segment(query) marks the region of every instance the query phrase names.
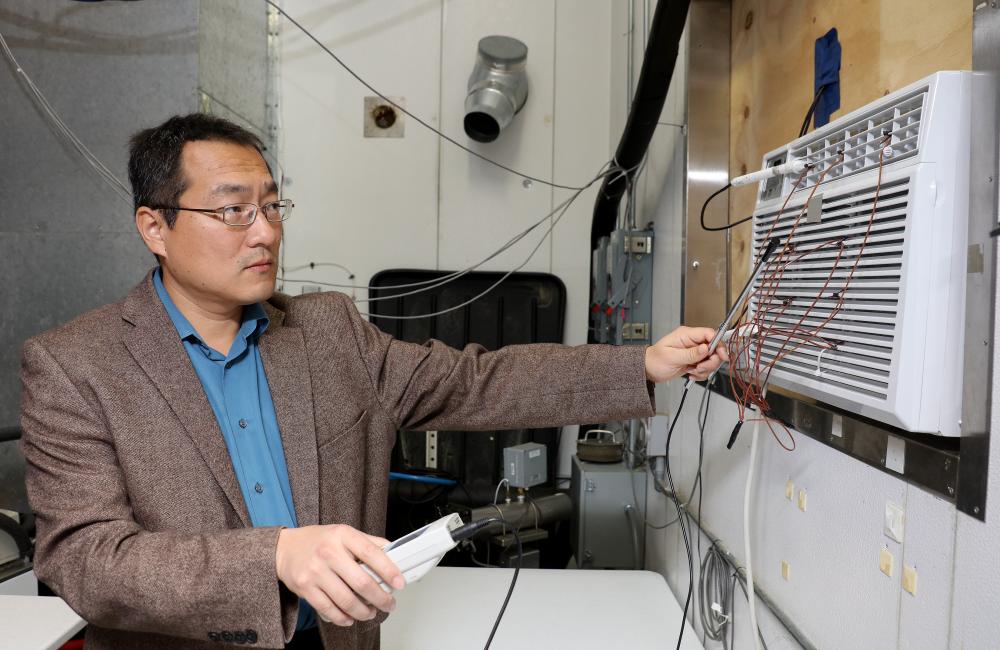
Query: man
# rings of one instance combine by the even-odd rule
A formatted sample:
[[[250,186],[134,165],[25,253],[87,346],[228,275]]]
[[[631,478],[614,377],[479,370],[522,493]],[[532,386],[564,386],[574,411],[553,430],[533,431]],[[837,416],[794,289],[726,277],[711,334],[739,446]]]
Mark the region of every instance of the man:
[[[403,588],[402,575],[382,551],[390,453],[396,430],[488,429],[547,426],[652,415],[650,382],[689,374],[702,379],[722,363],[706,349],[712,330],[681,328],[651,347],[516,345],[490,353],[475,345],[460,352],[434,341],[422,346],[395,341],[363,319],[347,297],[333,292],[292,298],[273,292],[282,226],[293,205],[280,198],[255,136],[224,120],[199,114],[173,118],[132,138],[129,166],[138,232],[160,264],[124,299],[29,340],[24,347],[22,421],[29,496],[37,516],[36,573],[89,622],[87,648],[199,648],[230,644],[340,648],[377,647],[377,625],[395,604],[357,564],[362,560],[392,586]]]

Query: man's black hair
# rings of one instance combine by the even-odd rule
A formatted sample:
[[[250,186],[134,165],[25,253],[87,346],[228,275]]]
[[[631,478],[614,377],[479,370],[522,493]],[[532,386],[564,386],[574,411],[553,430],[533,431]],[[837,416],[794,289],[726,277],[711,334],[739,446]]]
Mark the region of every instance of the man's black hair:
[[[140,131],[131,138],[128,172],[133,194],[134,210],[140,207],[171,206],[175,205],[186,188],[181,163],[181,156],[184,145],[188,142],[199,141],[216,141],[227,142],[253,148],[263,155],[264,147],[259,137],[239,125],[222,118],[202,113],[193,113],[188,115],[172,117],[160,125]],[[177,210],[161,210],[168,227],[173,227],[177,216]]]

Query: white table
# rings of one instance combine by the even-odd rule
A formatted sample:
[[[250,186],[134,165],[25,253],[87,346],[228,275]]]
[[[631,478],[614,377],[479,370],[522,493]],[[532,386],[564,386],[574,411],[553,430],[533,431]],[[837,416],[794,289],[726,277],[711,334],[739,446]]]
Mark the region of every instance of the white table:
[[[57,597],[22,596],[0,595],[0,650],[41,650],[56,649],[83,627],[85,623],[63,600]]]
[[[674,647],[683,611],[662,576],[648,571],[572,570],[522,569],[509,604],[492,645],[495,650],[528,648],[623,649],[635,650]],[[489,635],[510,582],[513,569],[437,567],[421,580],[396,594],[397,608],[382,626],[382,650],[429,650],[482,648]],[[682,650],[700,650],[704,648],[687,622]]]

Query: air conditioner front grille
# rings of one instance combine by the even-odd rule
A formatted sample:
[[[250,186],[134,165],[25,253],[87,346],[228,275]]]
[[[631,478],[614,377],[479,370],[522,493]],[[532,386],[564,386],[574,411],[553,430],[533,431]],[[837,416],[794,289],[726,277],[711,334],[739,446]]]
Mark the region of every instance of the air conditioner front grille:
[[[765,367],[781,356],[774,368],[799,378],[818,380],[856,395],[885,400],[892,382],[891,365],[902,278],[903,257],[910,192],[909,177],[881,184],[875,206],[876,187],[823,195],[820,219],[808,224],[801,205],[781,212],[769,209],[753,216],[754,251],[762,251],[767,238],[778,237],[783,245],[788,242],[793,249],[771,262],[756,284],[750,307],[753,313],[765,308],[758,321],[768,332],[759,349],[760,361]],[[796,331],[817,331],[827,345],[802,340],[791,334]],[[861,253],[867,231],[868,239]]]
[[[885,159],[885,163],[895,162],[918,154],[923,112],[928,89],[923,87],[889,105],[876,108],[840,129],[808,140],[790,151],[790,159],[803,159],[812,166],[799,186],[799,190],[815,186],[822,176],[824,182],[847,176],[878,167],[880,151],[883,147],[883,140],[888,133],[890,150]],[[837,165],[842,153],[844,159]]]

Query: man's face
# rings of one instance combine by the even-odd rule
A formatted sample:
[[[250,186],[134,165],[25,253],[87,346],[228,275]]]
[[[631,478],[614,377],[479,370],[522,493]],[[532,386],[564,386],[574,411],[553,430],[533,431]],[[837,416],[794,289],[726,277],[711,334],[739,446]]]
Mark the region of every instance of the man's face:
[[[162,263],[164,271],[192,300],[224,308],[255,303],[269,298],[274,290],[282,224],[268,222],[260,211],[251,226],[231,226],[208,214],[180,210],[173,228],[162,230],[163,246]],[[215,209],[235,203],[254,203],[260,206],[278,199],[277,188],[261,155],[253,148],[227,142],[197,141],[186,143],[182,151],[182,172],[187,184],[176,205],[185,208]]]

